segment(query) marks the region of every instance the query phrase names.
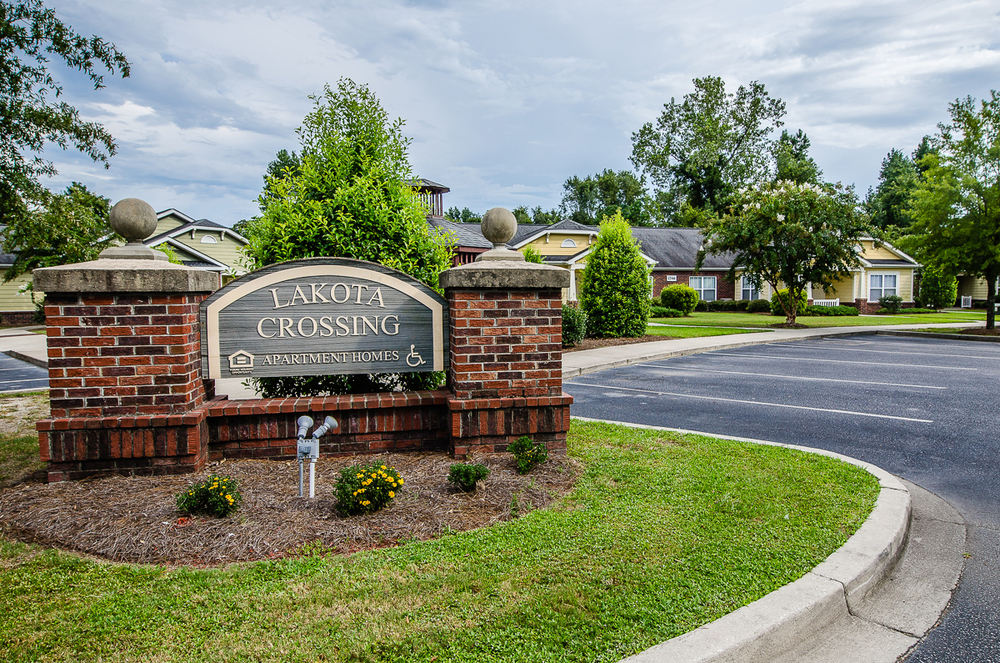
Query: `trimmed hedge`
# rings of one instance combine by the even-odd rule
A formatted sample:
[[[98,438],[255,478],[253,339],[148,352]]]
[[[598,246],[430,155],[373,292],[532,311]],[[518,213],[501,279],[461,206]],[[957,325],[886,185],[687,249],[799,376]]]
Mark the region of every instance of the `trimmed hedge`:
[[[660,292],[660,300],[663,307],[669,308],[681,311],[683,315],[688,315],[695,310],[699,302],[699,297],[697,291],[685,284],[677,284],[666,287]]]
[[[773,293],[770,302],[770,306],[771,314],[775,316],[785,316],[786,314],[778,299],[779,296],[788,301],[790,291],[786,288]],[[803,290],[800,297],[796,312],[796,315],[803,315],[807,306],[807,296]]]
[[[715,312],[726,312],[745,311],[750,302],[746,300],[717,300],[708,302],[708,310]]]
[[[665,318],[682,317],[684,314],[680,311],[675,309],[659,306],[652,306],[650,312],[650,318]]]
[[[771,307],[769,300],[765,299],[756,299],[748,302],[746,309],[747,313],[763,313],[765,312],[770,313]]]
[[[855,316],[859,315],[858,309],[850,306],[843,305],[832,307],[811,305],[806,307],[804,315],[811,316]]]

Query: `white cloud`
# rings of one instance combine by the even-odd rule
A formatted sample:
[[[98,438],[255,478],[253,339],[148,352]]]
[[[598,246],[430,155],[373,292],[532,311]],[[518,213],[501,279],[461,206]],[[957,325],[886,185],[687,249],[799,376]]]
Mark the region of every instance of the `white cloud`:
[[[297,149],[294,131],[311,105],[308,97],[344,75],[369,84],[391,115],[404,117],[413,142],[410,158],[416,173],[452,187],[445,204],[482,210],[497,205],[556,206],[566,177],[629,167],[630,133],[657,116],[664,102],[691,91],[691,78],[720,74],[731,88],[758,79],[788,104],[787,127],[809,133],[816,158],[829,177],[868,186],[875,181],[881,158],[893,146],[909,151],[946,116],[947,104],[960,95],[983,96],[1000,74],[1000,17],[988,1],[943,1],[713,2],[631,0],[623,2],[407,2],[390,0],[317,2],[220,1],[202,6],[178,0],[66,0],[57,12],[80,32],[98,34],[116,44],[133,62],[133,75],[125,81],[107,76],[107,89],[94,93],[75,72],[57,70],[68,100],[89,117],[107,124],[122,148],[107,172],[68,152],[52,155],[62,172],[55,182],[89,178],[104,195],[147,197],[197,216],[229,224],[255,212],[262,172],[279,148]]]

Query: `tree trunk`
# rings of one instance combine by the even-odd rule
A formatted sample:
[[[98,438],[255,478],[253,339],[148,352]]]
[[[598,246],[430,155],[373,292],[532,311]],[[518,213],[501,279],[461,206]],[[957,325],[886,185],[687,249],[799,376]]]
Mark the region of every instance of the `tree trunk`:
[[[986,269],[987,293],[987,307],[986,328],[991,330],[995,328],[995,313],[996,291],[996,285],[997,279],[1000,274],[1000,265],[995,263]]]
[[[788,289],[788,302],[783,302],[779,293],[779,301],[781,301],[786,314],[786,324],[793,325],[796,323],[797,313],[797,303],[799,300],[799,293],[794,291],[790,286]]]

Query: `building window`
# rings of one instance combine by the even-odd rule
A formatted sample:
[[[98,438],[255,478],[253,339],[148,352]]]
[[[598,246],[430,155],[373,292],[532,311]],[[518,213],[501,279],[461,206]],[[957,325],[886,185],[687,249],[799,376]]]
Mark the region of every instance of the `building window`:
[[[714,301],[716,298],[716,277],[712,276],[693,276],[689,278],[689,285],[698,292],[700,299],[704,301]]]
[[[206,235],[201,238],[201,243],[210,244],[215,244],[219,242],[214,236]]]
[[[870,278],[869,301],[876,301],[885,296],[890,296],[897,295],[897,275],[893,274],[871,274]]]
[[[760,298],[760,294],[758,288],[750,279],[745,276],[741,277],[741,300],[756,300]]]
[[[576,248],[577,246],[576,242],[572,239],[567,238],[562,242],[561,247],[566,248]]]

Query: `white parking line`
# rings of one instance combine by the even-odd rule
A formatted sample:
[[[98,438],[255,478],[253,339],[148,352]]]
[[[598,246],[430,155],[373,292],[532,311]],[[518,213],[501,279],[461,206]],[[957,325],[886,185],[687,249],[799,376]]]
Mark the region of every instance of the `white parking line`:
[[[568,385],[590,387],[611,390],[650,394],[654,395],[696,399],[770,407],[805,410],[815,412],[824,412],[856,416],[887,419],[921,423],[933,423],[933,420],[928,420],[888,415],[806,406],[735,399],[668,392],[593,384],[572,381]]]
[[[46,382],[47,384],[48,378],[46,377],[41,377],[39,378],[30,379],[12,380],[5,380],[4,385],[21,383],[28,382]]]
[[[706,369],[687,368],[672,366],[666,366],[654,364],[636,364],[640,366],[652,367],[664,370],[702,372],[750,376],[812,381],[833,382],[866,385],[901,387],[944,390],[948,388],[943,386],[922,385],[851,380],[811,377],[781,375],[777,374],[766,374],[746,372],[729,371]]]
[[[929,357],[965,358],[978,360],[987,359],[1000,359],[1000,353],[981,355],[962,355],[935,353],[904,351],[876,350],[852,347],[848,351],[855,352],[882,353],[883,354],[896,354],[915,355]],[[814,345],[795,344],[795,348],[820,349],[830,350],[830,346]]]
[[[886,362],[872,362],[828,359],[775,356],[745,353],[747,354],[743,354],[716,352],[703,353],[709,356],[722,356],[748,358],[755,358],[778,359],[788,361],[807,361],[852,364],[873,365],[875,366],[886,367]],[[922,368],[938,370],[952,370],[977,371],[977,368],[923,365],[918,365],[894,363],[892,367],[918,368]]]

